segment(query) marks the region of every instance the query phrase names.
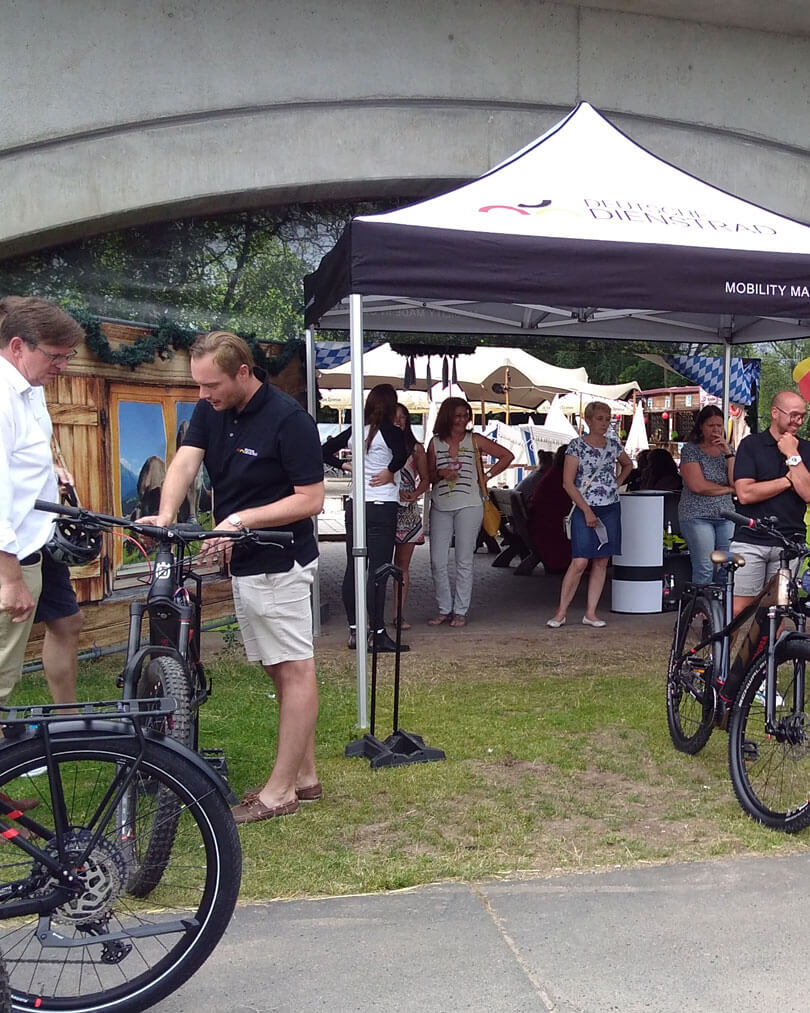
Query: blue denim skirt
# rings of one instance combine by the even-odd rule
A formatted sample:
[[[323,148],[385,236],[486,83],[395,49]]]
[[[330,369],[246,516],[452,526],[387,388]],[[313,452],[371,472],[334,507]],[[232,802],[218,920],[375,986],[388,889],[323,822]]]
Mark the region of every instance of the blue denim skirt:
[[[591,508],[604,525],[607,532],[608,541],[599,548],[599,539],[595,530],[586,525],[583,512],[577,507],[573,511],[571,522],[571,546],[573,558],[603,558],[621,554],[621,509],[620,502],[603,506],[592,506]]]

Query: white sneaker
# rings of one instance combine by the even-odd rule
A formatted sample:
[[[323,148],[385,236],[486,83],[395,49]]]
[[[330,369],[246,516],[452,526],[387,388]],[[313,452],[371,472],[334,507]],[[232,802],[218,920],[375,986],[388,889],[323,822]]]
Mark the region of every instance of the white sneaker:
[[[763,708],[766,706],[765,689],[763,685],[755,694],[754,701],[760,704]],[[776,708],[783,706],[784,701],[781,695],[777,691],[776,696]]]

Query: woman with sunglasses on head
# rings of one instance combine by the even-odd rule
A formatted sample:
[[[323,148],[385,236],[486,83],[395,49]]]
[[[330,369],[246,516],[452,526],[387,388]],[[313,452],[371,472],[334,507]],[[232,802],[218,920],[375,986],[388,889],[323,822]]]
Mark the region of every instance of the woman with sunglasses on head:
[[[407,408],[399,402],[396,409],[395,424],[402,430],[408,459],[400,472],[399,504],[397,516],[394,557],[394,563],[402,572],[401,606],[404,613],[409,587],[409,571],[411,559],[416,546],[424,544],[425,540],[423,519],[419,501],[429,487],[427,459],[424,447],[416,439],[411,427],[410,418]],[[394,592],[394,624],[399,622],[403,631],[411,627],[397,611],[398,601],[396,586]]]
[[[369,646],[375,645],[377,652],[390,653],[396,651],[396,645],[385,629],[383,614],[384,596],[375,594],[374,575],[380,566],[391,563],[394,551],[399,493],[399,473],[407,458],[402,430],[395,425],[397,397],[394,387],[387,383],[375,385],[369,392],[365,402],[363,432],[367,561],[367,600],[370,631]],[[353,503],[349,497],[345,510],[346,546],[346,566],[342,587],[342,596],[349,627],[348,647],[355,650],[357,643],[355,588],[355,563],[353,551]],[[341,471],[343,463],[335,455],[349,444],[351,433],[350,428],[323,443],[323,461]],[[409,651],[409,645],[400,644],[400,651]]]
[[[444,400],[439,408],[427,456],[429,477],[431,481],[430,546],[431,567],[439,610],[438,615],[428,621],[430,625],[449,624],[453,628],[465,627],[472,594],[474,553],[483,516],[483,501],[479,482],[476,455],[485,454],[495,458],[495,462],[484,473],[485,481],[504,471],[514,459],[512,452],[489,439],[468,429],[472,419],[472,410],[463,398],[451,397]],[[455,590],[451,586],[449,567],[450,546],[455,543]]]
[[[710,558],[713,550],[728,551],[735,524],[722,517],[723,511],[733,510],[734,453],[725,438],[723,412],[715,405],[707,405],[698,413],[692,430],[682,448],[680,470],[684,485],[678,506],[679,524],[690,554],[693,584],[708,584],[713,580],[714,568]]]

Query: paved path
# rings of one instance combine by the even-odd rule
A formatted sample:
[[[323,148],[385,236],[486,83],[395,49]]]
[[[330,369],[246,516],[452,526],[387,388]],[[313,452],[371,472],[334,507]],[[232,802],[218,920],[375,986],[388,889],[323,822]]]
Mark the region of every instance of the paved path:
[[[219,948],[197,975],[173,997],[155,1008],[165,1013],[296,1013],[388,1010],[392,1013],[520,1013],[543,1010],[564,1013],[681,1013],[688,1010],[723,1013],[745,1009],[777,1009],[782,1013],[810,1013],[806,981],[806,945],[803,917],[810,900],[810,854],[787,858],[726,860],[524,880],[434,885],[403,892],[240,907]],[[414,554],[408,638],[414,650],[433,650],[449,635],[490,652],[513,642],[539,650],[556,638],[575,638],[584,648],[609,632],[619,637],[666,636],[673,618],[665,613],[636,616],[611,614],[609,584],[602,613],[609,623],[606,631],[585,630],[579,623],[581,593],[566,629],[552,632],[543,625],[555,606],[561,578],[543,575],[541,567],[527,578],[491,567],[492,556],[478,552],[471,622],[464,632],[426,626],[435,609],[426,545]],[[343,647],[346,627],[339,596],[346,551],[340,541],[322,543],[321,600],[330,607],[316,651]]]
[[[517,881],[434,885],[405,892],[242,907],[208,964],[176,995],[154,1008],[167,1013],[295,1013],[387,1010],[391,1013],[526,1013],[543,1010],[564,1013],[681,1013],[692,1010],[713,1013],[751,1010],[808,1013],[807,946],[804,919],[810,899],[810,855],[785,858],[749,858]]]

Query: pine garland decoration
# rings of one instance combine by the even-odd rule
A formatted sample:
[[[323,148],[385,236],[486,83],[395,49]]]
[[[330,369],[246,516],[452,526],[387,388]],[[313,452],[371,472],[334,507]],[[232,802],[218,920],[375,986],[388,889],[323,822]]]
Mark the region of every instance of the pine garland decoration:
[[[162,321],[152,332],[137,338],[131,345],[125,344],[116,349],[111,348],[98,317],[83,308],[68,310],[85,330],[87,347],[98,360],[113,365],[126,367],[134,371],[140,365],[153,362],[157,357],[164,361],[171,359],[175,350],[188,350],[202,331],[184,327],[173,321]],[[251,348],[257,366],[274,376],[279,374],[296,356],[303,362],[305,351],[304,341],[297,339],[282,342],[282,351],[277,355],[268,358],[263,342],[257,339],[255,333],[234,332],[244,339]]]

